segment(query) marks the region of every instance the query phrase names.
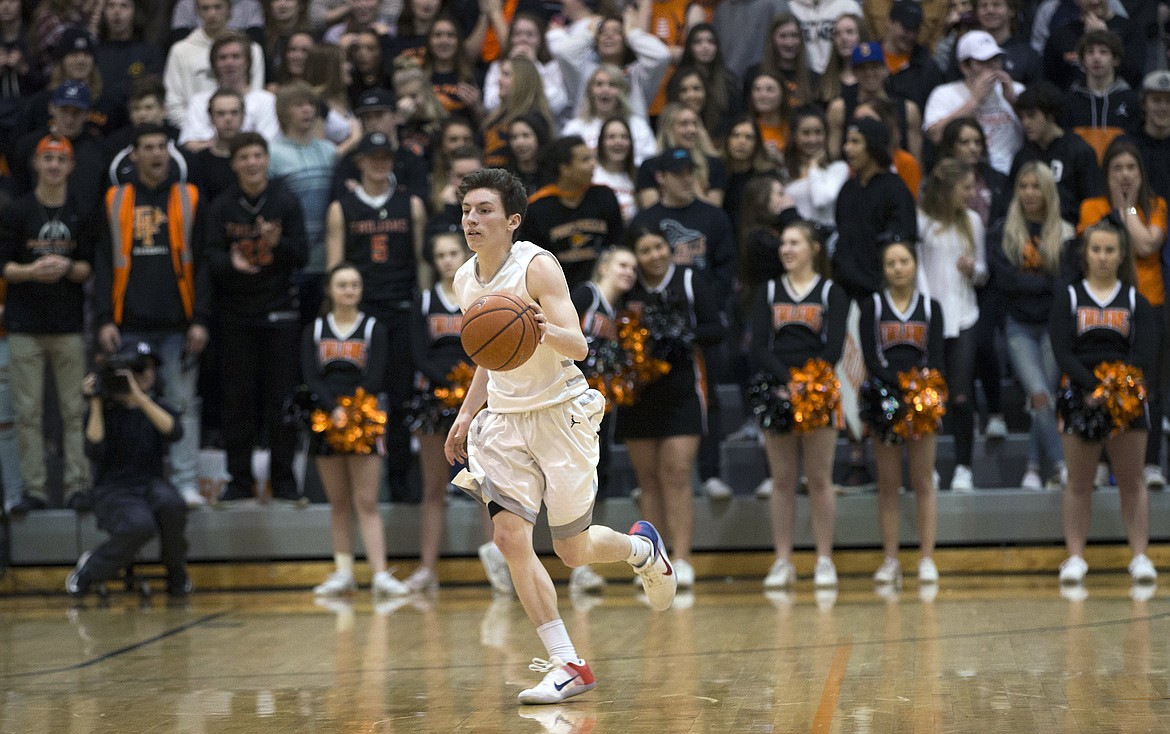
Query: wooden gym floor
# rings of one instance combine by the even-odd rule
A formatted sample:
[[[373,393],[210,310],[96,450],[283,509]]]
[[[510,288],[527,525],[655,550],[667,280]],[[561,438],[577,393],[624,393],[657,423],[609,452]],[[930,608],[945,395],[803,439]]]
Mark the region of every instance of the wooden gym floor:
[[[839,564],[847,573],[838,593],[816,593],[804,578],[791,593],[763,594],[759,577],[704,581],[666,613],[655,614],[638,601],[633,587],[617,572],[602,597],[579,600],[560,587],[562,614],[579,650],[598,676],[598,688],[559,707],[519,707],[514,694],[538,679],[525,665],[543,650],[517,601],[493,598],[484,585],[447,585],[435,596],[373,604],[365,590],[349,602],[316,603],[308,591],[196,592],[185,605],[171,606],[161,594],[145,607],[132,595],[114,593],[107,607],[74,608],[64,595],[10,594],[0,597],[0,733],[66,734],[172,732],[221,734],[276,732],[647,732],[1085,732],[1162,732],[1170,730],[1170,610],[1155,590],[1150,598],[1131,590],[1124,572],[1091,571],[1083,594],[1062,594],[1051,568],[1042,573],[951,573],[940,555],[943,578],[936,595],[927,594],[909,577],[900,593],[877,595],[865,572],[877,555],[846,556]],[[1101,549],[1099,568],[1114,567],[1123,549]],[[806,573],[812,560],[803,556],[798,566]],[[752,562],[767,567],[766,553]]]

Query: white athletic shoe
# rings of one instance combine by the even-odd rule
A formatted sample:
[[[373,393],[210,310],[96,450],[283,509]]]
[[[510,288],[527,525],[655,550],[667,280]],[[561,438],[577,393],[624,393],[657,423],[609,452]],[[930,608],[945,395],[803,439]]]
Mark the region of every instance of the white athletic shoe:
[[[874,575],[874,580],[876,584],[883,586],[891,585],[896,586],[900,586],[902,577],[900,563],[897,558],[885,557],[881,565]]]
[[[703,482],[703,488],[704,492],[709,499],[716,500],[724,500],[729,499],[733,496],[733,491],[731,487],[719,477],[712,477]]]
[[[667,555],[664,543],[655,527],[649,521],[639,520],[632,526],[629,534],[638,536],[650,541],[652,548],[651,556],[639,567],[634,567],[635,573],[639,576],[649,604],[655,611],[663,611],[671,607],[678,588],[678,577]]]
[[[1061,565],[1059,571],[1059,577],[1062,585],[1078,585],[1082,583],[1089,567],[1082,557],[1078,556],[1070,556]]]
[[[1003,439],[1007,437],[1008,433],[1008,428],[1003,417],[999,415],[992,415],[989,418],[985,428],[985,437],[988,439]]]
[[[192,486],[188,486],[180,488],[179,492],[187,507],[191,509],[196,509],[206,507],[208,503],[205,497],[200,493],[196,487]]]
[[[1156,570],[1151,560],[1144,554],[1137,554],[1131,561],[1128,566],[1128,570],[1134,583],[1137,584],[1152,584],[1156,582],[1157,576]]]
[[[939,573],[936,565],[931,558],[922,558],[919,563],[918,570],[918,579],[920,584],[936,584],[939,579]]]
[[[565,662],[554,655],[551,660],[535,658],[529,666],[530,670],[546,674],[540,683],[532,688],[521,691],[517,697],[520,704],[555,704],[593,689],[596,685],[595,679],[588,665],[583,661],[576,663]]]
[[[1023,477],[1021,481],[1021,487],[1026,490],[1033,491],[1043,491],[1044,484],[1038,472],[1034,469],[1028,469]]]
[[[1097,466],[1094,483],[1095,487],[1106,487],[1111,486],[1112,483],[1108,464],[1104,463],[1099,463]]]
[[[677,584],[680,589],[688,589],[693,588],[695,581],[695,573],[693,567],[688,561],[682,560],[675,560],[673,563],[677,579]]]
[[[762,480],[756,487],[754,491],[754,495],[757,499],[764,500],[769,499],[773,493],[773,484],[772,479],[769,477]]]
[[[1143,480],[1146,486],[1149,491],[1160,491],[1165,488],[1167,481],[1160,467],[1156,465],[1146,465],[1143,471]]]
[[[357,589],[357,585],[356,581],[352,575],[339,571],[335,571],[322,583],[313,588],[313,592],[315,596],[330,597],[340,596],[355,593]]]
[[[817,559],[814,575],[814,585],[819,588],[830,587],[836,587],[838,584],[838,578],[835,566],[829,556],[822,556]]]
[[[396,578],[388,571],[384,571],[374,574],[371,584],[371,590],[375,596],[405,596],[411,593],[412,589],[400,580]]]
[[[438,590],[439,586],[438,577],[434,570],[420,566],[404,581],[405,585],[409,588],[411,592],[420,593],[427,592],[432,593]]]
[[[973,477],[970,467],[961,464],[955,466],[951,482],[951,490],[955,492],[965,493],[974,491]]]
[[[506,560],[497,546],[492,541],[479,546],[478,554],[492,588],[495,593],[509,596],[514,595],[515,591]]]
[[[576,594],[587,593],[600,593],[606,585],[606,580],[600,575],[593,570],[590,566],[586,565],[573,569],[570,575],[569,584],[569,588],[571,592]]]
[[[777,559],[772,566],[764,581],[764,588],[769,590],[774,589],[782,589],[790,587],[795,583],[796,577],[796,573],[793,564],[789,561],[781,559]]]

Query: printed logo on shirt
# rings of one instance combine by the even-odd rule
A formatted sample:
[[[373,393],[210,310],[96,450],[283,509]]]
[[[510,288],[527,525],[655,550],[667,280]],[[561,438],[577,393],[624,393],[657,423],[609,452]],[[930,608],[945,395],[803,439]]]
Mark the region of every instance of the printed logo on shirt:
[[[773,330],[777,331],[787,325],[802,325],[814,332],[820,332],[823,322],[823,308],[821,304],[802,304],[781,303],[772,305]]]
[[[319,345],[319,362],[322,366],[334,362],[346,362],[354,365],[361,369],[365,368],[368,357],[367,345],[365,341],[353,341],[323,338]]]
[[[431,339],[436,340],[443,337],[450,336],[459,336],[461,332],[462,315],[453,315],[436,314],[428,316],[428,331]]]
[[[135,206],[133,214],[133,231],[136,239],[148,250],[155,247],[155,237],[167,222],[166,214],[159,207],[151,205]],[[140,253],[137,247],[133,254],[155,254],[146,252]]]
[[[675,265],[690,266],[700,270],[706,269],[707,263],[707,239],[704,233],[687,227],[675,219],[667,218],[660,221],[660,226],[672,248],[673,254],[672,260]]]
[[[1105,329],[1114,331],[1126,338],[1130,336],[1131,320],[1131,313],[1128,309],[1120,308],[1109,308],[1101,309],[1093,307],[1077,307],[1077,332],[1078,336],[1095,329]]]
[[[880,325],[881,342],[885,349],[899,345],[906,345],[914,347],[921,351],[925,352],[927,348],[927,341],[928,329],[927,324],[920,322],[897,322],[883,321]]]

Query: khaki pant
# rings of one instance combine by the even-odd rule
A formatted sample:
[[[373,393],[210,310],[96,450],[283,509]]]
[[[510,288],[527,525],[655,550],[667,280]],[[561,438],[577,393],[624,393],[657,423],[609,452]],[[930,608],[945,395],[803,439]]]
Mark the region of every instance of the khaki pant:
[[[84,403],[80,387],[85,373],[85,353],[83,337],[79,334],[10,334],[9,341],[11,354],[10,383],[16,415],[18,447],[26,494],[47,500],[45,489],[47,477],[42,433],[44,369],[47,360],[53,370],[63,426],[64,490],[66,498],[88,487],[88,465],[84,454],[83,433]]]

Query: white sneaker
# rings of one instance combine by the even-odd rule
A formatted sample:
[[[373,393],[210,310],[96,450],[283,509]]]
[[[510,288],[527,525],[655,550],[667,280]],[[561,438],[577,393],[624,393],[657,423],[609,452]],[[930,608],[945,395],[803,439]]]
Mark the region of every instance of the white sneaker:
[[[1166,479],[1160,467],[1156,465],[1146,465],[1143,471],[1143,479],[1148,490],[1151,491],[1160,491],[1164,489],[1167,483]]]
[[[941,485],[941,481],[939,473],[936,469],[932,469],[932,477],[933,487],[936,491],[940,489]],[[899,495],[905,494],[905,487],[899,487]]]
[[[322,583],[313,588],[313,593],[317,596],[331,597],[345,595],[355,593],[357,589],[357,585],[356,581],[352,575],[338,571],[335,571]]]
[[[515,591],[506,560],[494,542],[489,542],[479,547],[478,554],[494,593],[513,596]]]
[[[1094,483],[1095,487],[1106,487],[1111,486],[1111,478],[1108,464],[1104,463],[1099,463],[1097,466]]]
[[[761,481],[756,487],[754,491],[754,495],[757,499],[764,500],[768,499],[772,496],[773,490],[773,486],[772,479],[769,477]]]
[[[712,477],[703,482],[703,490],[708,498],[714,500],[725,500],[731,498],[733,494],[732,488],[719,477]]]
[[[371,590],[375,596],[405,596],[410,594],[412,589],[400,580],[396,578],[388,571],[384,571],[374,574],[371,584]]]
[[[817,587],[836,587],[838,584],[838,578],[835,566],[830,557],[826,556],[818,557],[814,573],[814,585]]]
[[[1061,565],[1059,571],[1059,577],[1062,585],[1077,585],[1082,583],[1089,567],[1082,557],[1078,556],[1070,556]]]
[[[191,509],[196,509],[206,507],[208,503],[205,497],[200,493],[196,487],[191,486],[180,488],[179,492],[187,507]]]
[[[570,575],[569,584],[569,588],[572,593],[600,593],[606,585],[606,580],[600,575],[593,570],[590,566],[586,565],[573,569]]]
[[[409,588],[411,592],[420,593],[437,591],[439,587],[439,583],[437,575],[433,569],[422,567],[420,566],[404,581],[405,585]]]
[[[588,665],[583,661],[577,663],[564,661],[554,655],[551,660],[535,658],[529,666],[530,670],[546,674],[540,683],[532,688],[521,691],[517,697],[520,704],[555,704],[593,689],[596,685],[595,679]]]
[[[634,567],[635,573],[639,576],[649,604],[655,611],[664,611],[670,608],[677,592],[679,579],[667,555],[665,545],[655,527],[649,521],[639,520],[632,526],[629,534],[644,538],[651,543],[652,551],[646,562],[640,567]]]
[[[792,563],[786,560],[778,559],[774,563],[764,581],[764,589],[781,589],[789,587],[793,585],[796,579],[796,574],[795,569]]]
[[[748,441],[756,443],[761,442],[762,438],[762,433],[757,422],[754,418],[747,418],[740,428],[725,437],[724,441]]]
[[[1032,491],[1042,491],[1044,488],[1044,484],[1038,472],[1034,469],[1028,469],[1023,477],[1021,481],[1021,488]]]
[[[637,502],[640,498],[642,494],[642,490],[640,486],[639,487],[635,487],[630,490],[629,494],[630,500]]]
[[[1048,480],[1047,487],[1053,489],[1062,489],[1068,485],[1068,472],[1067,467],[1062,465],[1056,474]]]
[[[695,573],[692,565],[687,560],[675,560],[673,563],[677,579],[677,584],[680,589],[687,588],[693,588],[695,581]]]
[[[1151,560],[1144,554],[1140,554],[1133,557],[1128,566],[1128,570],[1134,583],[1137,584],[1153,584],[1157,578],[1157,572]]]
[[[936,565],[931,558],[922,558],[919,563],[918,568],[918,579],[920,584],[936,584],[939,579],[939,573]]]
[[[1001,415],[992,415],[989,418],[985,428],[985,437],[988,439],[1003,439],[1007,437],[1008,433],[1008,428],[1004,419]]]
[[[974,489],[972,473],[970,467],[963,465],[955,465],[954,472],[951,481],[951,490],[954,492],[972,492]]]
[[[902,577],[900,563],[897,558],[893,558],[886,556],[881,565],[874,575],[874,582],[879,585],[885,586],[889,585],[900,586]]]

